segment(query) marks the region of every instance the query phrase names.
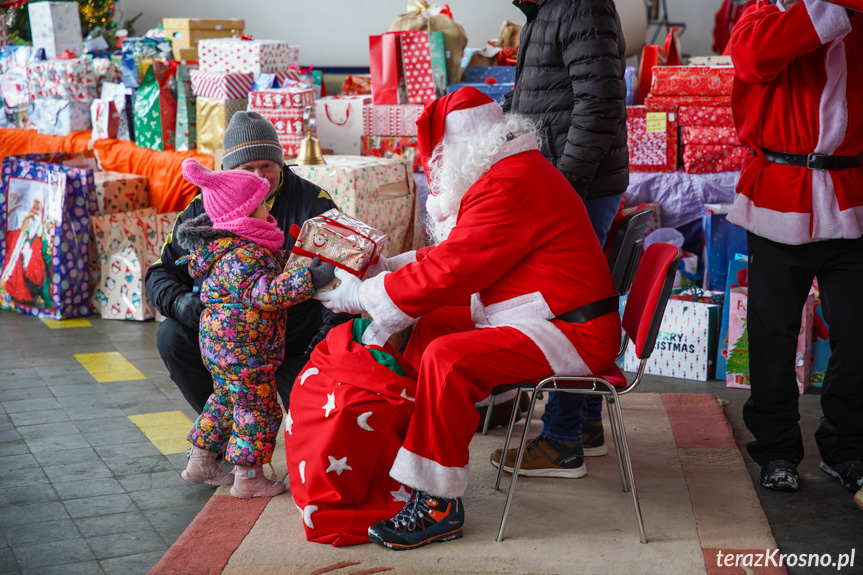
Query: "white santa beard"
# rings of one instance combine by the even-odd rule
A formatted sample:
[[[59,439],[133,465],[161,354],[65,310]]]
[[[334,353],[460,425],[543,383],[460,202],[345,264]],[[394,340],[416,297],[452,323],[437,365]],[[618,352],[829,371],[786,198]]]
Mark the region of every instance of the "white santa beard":
[[[435,245],[446,239],[456,224],[462,198],[478,179],[483,175],[485,171],[473,170],[465,170],[465,145],[451,145],[443,145],[440,154],[430,167],[430,180],[432,187],[432,194],[427,198],[426,207],[429,217],[426,222],[426,228],[430,237]]]

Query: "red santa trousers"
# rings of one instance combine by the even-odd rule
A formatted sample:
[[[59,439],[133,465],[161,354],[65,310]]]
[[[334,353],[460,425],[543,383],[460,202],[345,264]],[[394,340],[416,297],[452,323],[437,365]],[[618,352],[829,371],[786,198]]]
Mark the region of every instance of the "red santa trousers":
[[[474,405],[488,396],[494,387],[549,376],[553,372],[539,347],[520,331],[512,327],[476,328],[468,306],[451,306],[438,309],[423,316],[415,326],[404,356],[418,370],[417,395],[410,424],[403,448],[399,451],[390,474],[396,481],[439,497],[450,498],[462,496],[466,490],[469,464],[469,444],[476,430],[480,416]]]

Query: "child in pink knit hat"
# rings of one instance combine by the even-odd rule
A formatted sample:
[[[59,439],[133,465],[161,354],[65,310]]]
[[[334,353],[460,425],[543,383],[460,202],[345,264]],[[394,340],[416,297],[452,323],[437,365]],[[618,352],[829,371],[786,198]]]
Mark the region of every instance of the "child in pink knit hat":
[[[188,466],[181,475],[189,482],[216,485],[232,484],[231,495],[240,498],[276,496],[286,490],[285,483],[269,479],[263,473],[263,464],[270,463],[283,413],[277,397],[275,373],[283,358],[287,309],[312,297],[317,289],[333,279],[333,267],[317,259],[309,266],[283,272],[287,257],[283,249],[284,237],[264,201],[269,190],[269,182],[246,171],[213,172],[190,158],[182,164],[184,178],[202,189],[205,214],[185,222],[177,229],[177,239],[189,252],[189,270],[192,278],[202,278],[201,299],[206,307],[200,322],[200,343],[203,359],[214,380],[214,391],[187,437],[192,444]],[[226,460],[235,465],[235,475],[223,471],[216,462],[217,455],[224,451]]]

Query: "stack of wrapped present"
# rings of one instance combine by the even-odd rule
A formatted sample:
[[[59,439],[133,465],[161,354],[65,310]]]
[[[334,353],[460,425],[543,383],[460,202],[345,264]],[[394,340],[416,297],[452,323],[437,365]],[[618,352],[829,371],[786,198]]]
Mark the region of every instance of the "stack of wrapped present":
[[[40,133],[61,136],[68,135],[73,131],[90,129],[91,125],[90,110],[92,101],[97,97],[97,83],[92,60],[83,58],[71,58],[31,62],[27,64],[28,87],[30,100],[29,115],[31,121]]]
[[[229,38],[200,39],[198,43],[199,69],[191,73],[193,93],[196,97],[197,135],[197,148],[199,153],[212,154],[221,147],[224,131],[234,113],[252,106],[252,88],[256,78],[264,74],[286,74],[290,69],[292,63],[296,64],[299,56],[298,48],[282,41],[260,40]]]
[[[413,166],[414,171],[421,171],[422,167],[417,149],[417,129],[416,122],[423,110],[423,105],[407,104],[401,105],[369,105],[364,107],[362,111],[362,155],[389,158],[398,155],[410,161]]]
[[[229,38],[242,36],[245,25],[244,20],[234,19],[209,19],[187,18],[164,18],[162,24],[166,37],[170,38],[172,44],[174,59],[178,61],[193,61],[198,59],[198,42],[203,39],[224,38]]]
[[[677,106],[665,105],[661,106],[632,106],[627,108],[627,131],[629,154],[629,170],[635,172],[673,172],[677,170],[678,162],[678,129]]]
[[[735,70],[729,66],[658,66],[653,69],[650,91],[645,100],[645,106],[649,109],[661,106],[678,106],[685,117],[680,118],[679,124],[682,128],[683,162],[686,173],[703,173],[739,170],[747,149],[739,143],[731,116],[731,94]]]

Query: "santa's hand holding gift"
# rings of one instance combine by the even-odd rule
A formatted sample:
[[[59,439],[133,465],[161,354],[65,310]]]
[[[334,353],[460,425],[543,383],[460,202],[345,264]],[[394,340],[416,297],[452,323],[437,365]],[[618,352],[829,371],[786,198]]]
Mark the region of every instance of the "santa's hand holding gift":
[[[609,269],[580,197],[565,178],[539,152],[535,125],[521,116],[504,114],[494,100],[472,88],[463,88],[427,104],[418,124],[419,152],[431,185],[429,232],[436,245],[378,262],[377,275],[364,280],[336,271],[343,283],[333,291],[316,295],[329,309],[358,313],[365,310],[385,332],[395,333],[417,322],[404,356],[418,371],[417,396],[407,436],[389,474],[414,490],[411,499],[393,519],[375,524],[369,530],[369,540],[387,547],[405,549],[461,537],[464,514],[461,498],[468,484],[469,445],[480,418],[474,404],[488,396],[493,387],[557,374],[601,373],[612,364],[620,344],[620,319],[616,310],[576,325],[555,317],[615,295]]]

